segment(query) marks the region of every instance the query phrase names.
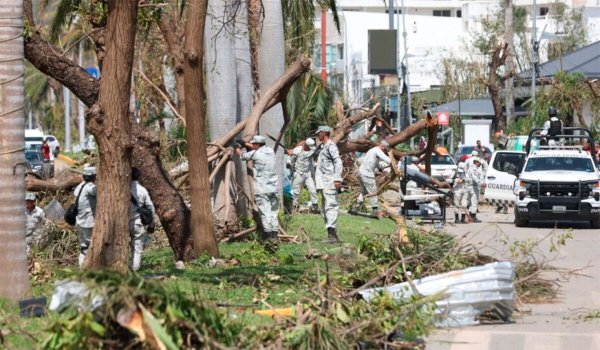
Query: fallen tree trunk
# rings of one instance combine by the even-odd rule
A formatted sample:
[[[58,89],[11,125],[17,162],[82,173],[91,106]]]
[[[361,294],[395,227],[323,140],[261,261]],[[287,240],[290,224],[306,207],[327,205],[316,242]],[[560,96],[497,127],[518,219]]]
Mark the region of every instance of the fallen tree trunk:
[[[26,190],[35,192],[39,191],[60,192],[64,191],[66,192],[70,191],[83,181],[82,175],[70,175],[66,178],[54,178],[47,180],[39,179],[34,176],[26,176],[25,181]]]

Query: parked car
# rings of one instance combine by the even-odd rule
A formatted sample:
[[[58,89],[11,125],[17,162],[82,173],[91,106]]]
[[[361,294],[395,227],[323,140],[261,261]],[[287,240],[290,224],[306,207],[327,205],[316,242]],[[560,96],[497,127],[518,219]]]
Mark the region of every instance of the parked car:
[[[25,157],[27,161],[28,166],[28,170],[29,170],[41,176],[43,176],[43,158],[41,153],[37,150],[33,149],[30,149],[25,151]]]
[[[459,162],[463,162],[468,158],[472,155],[471,154],[475,147],[475,145],[467,146],[465,145],[461,145],[463,146],[459,146],[455,154],[454,159],[456,159],[458,163]],[[485,155],[484,160],[489,163],[491,159],[492,152],[489,147],[484,146],[484,148],[486,153],[486,157]]]
[[[436,178],[440,180],[444,180],[451,184],[452,184],[456,175],[457,165],[454,159],[450,155],[446,154],[432,154],[431,161],[431,176]],[[420,162],[420,165],[425,166],[425,161],[423,158]]]
[[[53,154],[57,153],[56,150],[57,148],[60,149],[60,144],[56,137],[52,135],[45,135],[44,138],[47,139],[48,143],[49,144],[51,153]]]

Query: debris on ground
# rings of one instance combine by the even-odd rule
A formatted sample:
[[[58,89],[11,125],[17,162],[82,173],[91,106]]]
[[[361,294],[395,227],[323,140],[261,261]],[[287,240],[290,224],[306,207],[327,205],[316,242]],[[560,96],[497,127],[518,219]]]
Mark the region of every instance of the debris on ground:
[[[439,319],[435,325],[442,327],[458,327],[479,324],[478,317],[489,310],[502,321],[507,322],[510,318],[515,307],[516,292],[514,287],[515,265],[511,262],[497,262],[426,277],[418,280],[410,281],[381,288],[368,289],[358,292],[367,302],[382,292],[388,293],[397,300],[408,300],[416,294],[422,296],[432,296],[438,294],[443,295],[436,303]]]

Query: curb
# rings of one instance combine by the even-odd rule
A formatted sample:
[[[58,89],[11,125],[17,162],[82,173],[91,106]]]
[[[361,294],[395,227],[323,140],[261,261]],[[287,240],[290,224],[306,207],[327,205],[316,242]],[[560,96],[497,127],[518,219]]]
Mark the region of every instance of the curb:
[[[69,164],[70,165],[75,165],[76,163],[76,161],[69,157],[62,154],[59,154],[56,158]]]

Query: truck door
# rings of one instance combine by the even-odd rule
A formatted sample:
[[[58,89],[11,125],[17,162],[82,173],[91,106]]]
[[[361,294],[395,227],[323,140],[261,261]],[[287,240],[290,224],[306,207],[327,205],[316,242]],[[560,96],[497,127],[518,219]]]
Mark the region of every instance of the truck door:
[[[493,153],[485,178],[486,185],[484,196],[485,201],[491,204],[507,204],[512,207],[515,203],[515,196],[513,192],[514,182],[521,168],[526,156],[525,152],[511,151],[498,151]]]

